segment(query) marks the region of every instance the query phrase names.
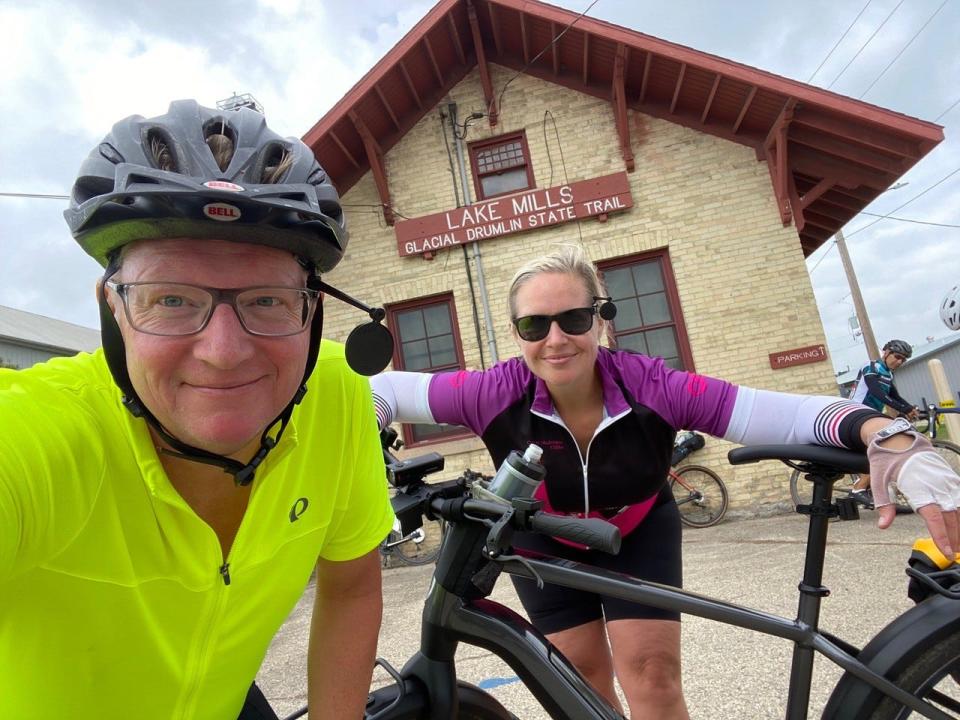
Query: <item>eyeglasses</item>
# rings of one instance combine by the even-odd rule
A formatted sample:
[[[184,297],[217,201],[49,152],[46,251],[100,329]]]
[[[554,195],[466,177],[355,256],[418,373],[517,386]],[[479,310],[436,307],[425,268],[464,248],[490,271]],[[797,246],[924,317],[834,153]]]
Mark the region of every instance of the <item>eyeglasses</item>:
[[[306,328],[319,292],[313,289],[281,287],[257,287],[233,289],[212,288],[178,283],[150,282],[120,283],[106,282],[123,300],[126,317],[134,329],[147,334],[163,336],[185,336],[199,333],[206,327],[216,307],[223,303],[232,307],[245,331],[257,336],[288,336],[298,334]]]
[[[513,319],[513,323],[519,336],[524,340],[532,342],[544,339],[549,333],[551,325],[555,321],[563,332],[569,335],[581,335],[589,331],[593,324],[593,317],[597,312],[597,306],[591,306],[582,308],[576,308],[552,315],[530,315]]]
[[[903,355],[898,353],[892,353],[893,357],[897,360],[902,363],[906,361],[907,357]]]

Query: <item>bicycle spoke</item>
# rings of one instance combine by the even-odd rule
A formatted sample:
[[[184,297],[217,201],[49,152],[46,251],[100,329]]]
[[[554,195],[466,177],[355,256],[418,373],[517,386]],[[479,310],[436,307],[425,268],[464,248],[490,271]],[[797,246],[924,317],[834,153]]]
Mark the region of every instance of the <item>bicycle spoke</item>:
[[[680,512],[681,520],[686,524],[693,527],[708,527],[720,521],[726,513],[728,498],[726,489],[719,477],[709,469],[699,466],[686,466],[677,472],[678,480],[671,480],[671,487]]]

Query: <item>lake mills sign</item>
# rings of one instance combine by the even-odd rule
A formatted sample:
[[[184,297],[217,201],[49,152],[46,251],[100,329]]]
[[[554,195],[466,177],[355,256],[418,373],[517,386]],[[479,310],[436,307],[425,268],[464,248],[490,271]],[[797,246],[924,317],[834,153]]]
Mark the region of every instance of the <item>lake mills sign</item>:
[[[607,214],[628,209],[633,205],[627,173],[621,172],[574,183],[489,199],[449,211],[397,222],[395,227],[399,256],[407,256],[434,252],[449,247],[595,216],[605,221]]]

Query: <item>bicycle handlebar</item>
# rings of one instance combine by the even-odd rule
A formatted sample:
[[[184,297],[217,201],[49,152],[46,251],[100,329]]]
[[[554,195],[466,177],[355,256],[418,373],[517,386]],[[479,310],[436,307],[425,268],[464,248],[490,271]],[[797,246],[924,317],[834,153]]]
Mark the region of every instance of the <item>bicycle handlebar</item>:
[[[619,552],[621,543],[620,531],[618,527],[604,520],[597,518],[578,518],[541,513],[534,515],[531,519],[531,525],[533,530],[539,533],[558,537],[615,555]]]
[[[611,554],[619,552],[621,541],[619,528],[604,520],[597,518],[581,518],[542,512],[539,502],[525,498],[508,505],[490,501],[472,499],[461,494],[458,498],[450,498],[443,485],[451,485],[442,483],[435,486],[426,486],[420,491],[433,495],[428,502],[430,512],[453,524],[480,518],[491,521],[495,525],[509,515],[509,521],[513,529],[547,535],[577,543]]]

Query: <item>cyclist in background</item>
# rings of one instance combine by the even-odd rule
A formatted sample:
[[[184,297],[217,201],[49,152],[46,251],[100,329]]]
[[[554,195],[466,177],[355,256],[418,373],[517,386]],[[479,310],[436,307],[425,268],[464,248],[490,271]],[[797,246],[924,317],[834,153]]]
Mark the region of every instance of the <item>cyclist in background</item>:
[[[879,412],[848,401],[757,390],[666,367],[662,358],[602,347],[599,340],[616,309],[604,293],[595,268],[579,247],[570,247],[528,262],[515,274],[508,295],[514,337],[522,355],[480,372],[384,373],[371,379],[379,422],[449,423],[466,426],[483,441],[496,467],[513,451],[534,443],[544,449],[545,479],[535,495],[550,512],[604,518],[620,527],[623,543],[616,557],[533,534],[517,534],[514,544],[519,548],[567,558],[664,584],[681,586],[681,530],[678,510],[666,480],[677,429],[695,430],[739,443],[813,443],[867,450],[878,479],[894,478],[906,460],[922,459],[914,474],[943,493],[943,508],[929,500],[928,523],[944,548],[958,547],[956,508],[960,493],[960,480],[908,423],[885,439],[875,435],[893,423]],[[614,707],[620,708],[613,677],[620,681],[632,718],[682,719],[688,716],[681,685],[679,614],[591,593],[512,578],[528,617]],[[894,518],[883,511],[880,525],[885,528]]]
[[[119,122],[82,164],[65,217],[77,243],[106,268],[98,287],[103,347],[92,355],[59,358],[23,371],[0,371],[0,712],[5,718],[276,718],[253,682],[270,642],[316,572],[316,592],[308,653],[309,715],[332,720],[362,716],[372,671],[381,616],[380,566],[377,548],[392,522],[368,381],[346,367],[343,347],[322,339],[321,275],[340,262],[348,240],[338,195],[306,145],[270,132],[262,115],[250,109],[221,111],[178,100],[160,118],[129,117]]]
[[[899,395],[893,382],[893,372],[912,356],[912,346],[906,342],[894,339],[884,345],[880,359],[869,363],[861,369],[854,389],[849,399],[854,402],[858,402],[883,413],[885,407],[891,408],[895,413],[904,415],[911,420],[916,420],[918,416],[918,409]],[[870,476],[863,473],[853,485],[853,498],[866,507],[873,507],[873,497],[870,487]]]

